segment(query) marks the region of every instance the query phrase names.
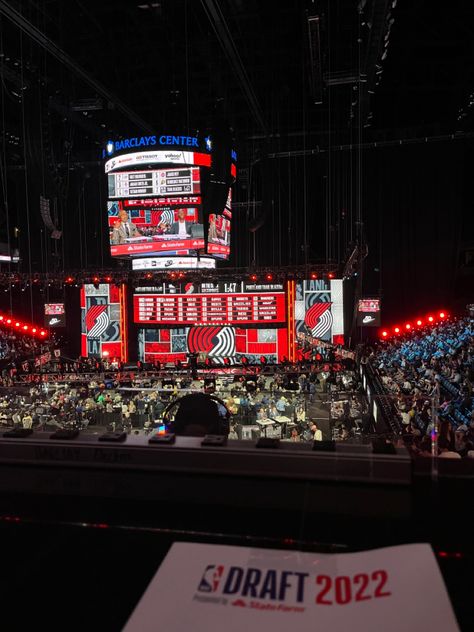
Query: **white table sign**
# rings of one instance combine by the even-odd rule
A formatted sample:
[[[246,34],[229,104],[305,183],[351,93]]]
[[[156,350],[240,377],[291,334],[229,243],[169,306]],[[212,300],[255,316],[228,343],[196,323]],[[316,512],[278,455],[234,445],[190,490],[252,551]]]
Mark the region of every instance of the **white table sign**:
[[[189,543],[174,543],[126,625],[123,632],[250,632],[254,630],[261,632],[355,632],[405,632],[426,630],[459,631],[458,625],[439,569],[429,544],[410,544],[354,553],[325,554]]]

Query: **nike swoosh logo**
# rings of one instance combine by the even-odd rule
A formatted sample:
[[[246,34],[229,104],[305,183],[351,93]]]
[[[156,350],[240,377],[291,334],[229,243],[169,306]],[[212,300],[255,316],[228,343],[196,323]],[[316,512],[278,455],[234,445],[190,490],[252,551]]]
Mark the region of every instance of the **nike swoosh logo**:
[[[367,323],[371,322],[375,320],[375,318],[370,316],[365,316],[362,321],[363,323]]]

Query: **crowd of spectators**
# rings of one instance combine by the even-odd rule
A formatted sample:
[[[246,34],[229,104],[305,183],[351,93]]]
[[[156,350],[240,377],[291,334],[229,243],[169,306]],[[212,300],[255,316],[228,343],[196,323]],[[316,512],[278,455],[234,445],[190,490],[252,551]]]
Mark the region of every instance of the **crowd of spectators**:
[[[377,373],[387,393],[393,396],[406,440],[415,454],[431,456],[432,434],[438,420],[438,453],[440,457],[458,458],[465,456],[474,456],[474,402],[473,393],[474,371],[474,322],[471,317],[450,319],[427,328],[385,341],[377,348],[370,349],[367,358]]]

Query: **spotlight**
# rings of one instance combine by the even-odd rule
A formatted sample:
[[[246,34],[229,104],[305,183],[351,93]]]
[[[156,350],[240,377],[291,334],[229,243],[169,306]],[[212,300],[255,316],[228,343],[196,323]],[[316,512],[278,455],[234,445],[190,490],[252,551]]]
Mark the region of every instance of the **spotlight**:
[[[395,327],[394,329],[395,333],[399,333],[400,331],[399,327]]]
[[[328,275],[328,277],[329,279],[333,279],[334,277],[334,273],[330,272]]]
[[[384,330],[383,332],[382,330],[382,335],[383,337],[387,337],[388,336],[388,332]]]
[[[269,273],[267,273],[265,279],[270,282],[273,281],[273,274]]]
[[[440,318],[443,319],[445,318],[445,314],[444,312],[440,312],[439,315]]]
[[[106,281],[104,282],[110,283],[112,281],[112,277],[110,276],[106,276],[104,280]]]
[[[318,276],[316,272],[312,272],[310,275],[310,279],[312,280],[316,280],[318,277]]]
[[[40,330],[40,335],[44,337],[45,335],[46,337],[46,333],[43,329],[41,332]]]
[[[408,322],[405,326],[406,329],[409,330],[411,329],[411,326]]]
[[[250,280],[254,282],[257,281],[257,275],[255,274],[251,274],[249,277]]]
[[[109,352],[110,351],[104,350],[102,354],[104,358],[105,357],[108,357],[109,356]]]
[[[20,327],[20,323],[18,322],[16,322],[15,325],[16,327]]]
[[[433,316],[429,316],[428,319],[428,320],[430,323],[434,321],[434,320]]]
[[[423,325],[422,324],[422,321],[421,320],[417,320],[416,324],[419,326]]]
[[[27,331],[28,329],[28,325],[24,325],[23,328],[23,330]]]
[[[7,321],[7,324],[11,324],[12,320],[11,322],[11,319],[7,319],[6,323]]]
[[[35,329],[34,327],[32,330],[32,334],[33,332],[35,334],[37,331],[36,327]]]

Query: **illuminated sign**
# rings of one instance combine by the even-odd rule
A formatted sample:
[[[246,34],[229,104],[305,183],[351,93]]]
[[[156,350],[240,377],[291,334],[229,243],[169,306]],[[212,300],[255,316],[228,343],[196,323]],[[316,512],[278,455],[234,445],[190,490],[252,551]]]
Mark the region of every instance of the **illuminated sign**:
[[[285,304],[285,294],[281,293],[262,293],[223,294],[157,295],[149,294],[145,295],[135,294],[134,299],[134,320],[138,323],[173,325],[220,324],[252,325],[263,324],[279,324],[284,325],[286,321]]]
[[[186,136],[166,135],[156,136],[158,135],[149,135],[151,136],[134,137],[113,141],[111,140],[107,141],[106,148],[104,153],[109,156],[113,155],[115,152],[142,147],[153,147],[157,145],[164,146],[199,147],[199,142],[197,137]]]

